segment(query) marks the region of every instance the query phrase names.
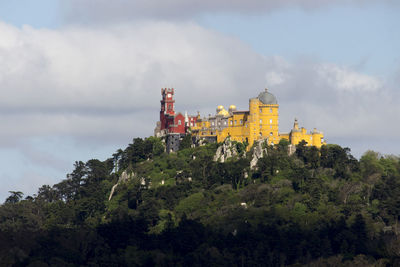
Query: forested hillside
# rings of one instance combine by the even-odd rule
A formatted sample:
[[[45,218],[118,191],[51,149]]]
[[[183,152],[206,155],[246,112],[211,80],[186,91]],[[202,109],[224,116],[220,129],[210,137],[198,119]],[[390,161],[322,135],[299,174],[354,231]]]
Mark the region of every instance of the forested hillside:
[[[350,153],[350,149],[334,145],[325,145],[319,149],[300,143],[294,155],[288,155],[288,143],[281,141],[278,145],[266,147],[267,153],[259,160],[255,169],[249,169],[252,152],[247,152],[243,143],[233,143],[238,153],[222,163],[213,160],[219,144],[212,144],[191,148],[191,137],[185,139],[178,153],[166,154],[161,139],[151,137],[144,139],[137,138],[124,150],[119,150],[104,162],[94,159],[85,162],[76,162],[72,173],[59,183],[52,186],[43,185],[34,196],[25,196],[20,192],[10,191],[10,195],[0,207],[0,261],[2,266],[303,266],[400,266],[400,227],[398,223],[400,212],[400,157],[382,155],[368,150],[358,161]]]

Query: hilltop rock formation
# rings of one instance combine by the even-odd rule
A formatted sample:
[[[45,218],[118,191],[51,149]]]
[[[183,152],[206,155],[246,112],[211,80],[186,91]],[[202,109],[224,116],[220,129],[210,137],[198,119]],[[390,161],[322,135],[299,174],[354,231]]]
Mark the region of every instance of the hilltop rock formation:
[[[121,176],[119,178],[118,182],[112,187],[108,200],[110,201],[114,193],[117,186],[121,183],[128,181],[132,176],[132,174],[128,174],[125,169],[125,171],[121,174]]]
[[[222,163],[224,162],[228,159],[239,155],[239,153],[236,146],[234,145],[230,139],[231,138],[226,138],[222,145],[218,147],[218,148],[214,157],[214,161],[218,161]]]
[[[267,154],[267,149],[265,146],[267,143],[267,139],[261,139],[263,140],[259,140],[255,143],[253,151],[252,156],[250,163],[250,168],[255,170],[258,160],[264,156],[264,153]]]

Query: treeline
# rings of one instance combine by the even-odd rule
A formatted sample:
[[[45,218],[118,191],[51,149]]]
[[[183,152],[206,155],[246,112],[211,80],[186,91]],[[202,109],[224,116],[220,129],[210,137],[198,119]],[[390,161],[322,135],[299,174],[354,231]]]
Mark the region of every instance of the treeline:
[[[22,192],[11,191],[10,195],[0,207],[0,263],[5,266],[258,266],[324,266],[400,266],[399,218],[400,214],[400,158],[393,156],[384,156],[369,150],[358,160],[350,154],[350,149],[334,145],[326,145],[319,148],[306,146],[305,142],[300,143],[293,155],[288,155],[288,143],[282,140],[278,145],[266,147],[267,152],[254,169],[249,168],[252,152],[246,152],[242,143],[233,143],[241,153],[223,163],[213,161],[218,144],[211,144],[191,149],[191,138],[186,138],[179,153],[165,154],[162,139],[152,137],[144,139],[137,138],[124,150],[119,150],[106,161],[93,160],[75,163],[73,172],[58,184],[41,186],[36,195],[24,197]],[[117,182],[114,193],[109,200],[111,190]]]

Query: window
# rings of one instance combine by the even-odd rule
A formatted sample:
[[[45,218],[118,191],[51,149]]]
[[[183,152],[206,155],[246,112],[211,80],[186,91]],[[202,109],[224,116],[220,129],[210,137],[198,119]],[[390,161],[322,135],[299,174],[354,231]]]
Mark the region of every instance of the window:
[[[218,122],[218,126],[222,125],[221,124],[221,122]]]
[[[213,122],[215,121],[211,122],[211,124],[213,127],[215,123]]]
[[[272,129],[272,125],[270,125],[270,129]]]
[[[234,125],[237,125],[237,120],[235,120],[234,123]]]
[[[262,108],[259,109],[260,113],[262,113]]]
[[[227,125],[227,121],[224,121],[224,125]]]
[[[234,124],[233,123],[232,119],[230,122],[230,125]]]
[[[270,113],[274,112],[273,111],[271,107],[270,109]]]
[[[243,124],[243,120],[241,118],[240,122],[241,126]]]
[[[181,120],[178,120],[178,125],[181,125]]]
[[[273,134],[274,133],[270,132],[270,136],[273,136]]]
[[[170,103],[168,106],[168,110],[171,110],[172,105]]]
[[[260,119],[260,124],[262,124],[262,119]]]
[[[270,124],[274,123],[273,122],[272,118],[271,120],[270,118]]]

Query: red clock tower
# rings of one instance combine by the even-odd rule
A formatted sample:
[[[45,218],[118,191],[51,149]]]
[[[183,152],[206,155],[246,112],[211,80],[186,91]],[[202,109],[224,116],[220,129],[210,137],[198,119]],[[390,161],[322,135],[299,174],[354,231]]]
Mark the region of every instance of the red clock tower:
[[[161,90],[162,100],[161,98],[160,120],[157,124],[153,134],[157,137],[166,137],[166,148],[167,152],[175,151],[179,150],[180,141],[187,132],[190,127],[196,126],[198,116],[189,116],[185,111],[185,115],[179,112],[175,114],[174,88],[162,88]]]
[[[182,113],[175,113],[174,106],[175,102],[174,97],[174,88],[162,88],[161,91],[162,97],[161,101],[160,120],[159,131],[162,131],[167,134],[175,134],[173,133],[185,134],[188,126],[188,122],[185,117]]]
[[[170,116],[174,117],[175,113],[174,108],[175,100],[173,99],[174,93],[174,89],[172,88],[162,88],[161,91],[162,96],[161,105],[160,116],[161,128],[159,129],[163,130],[167,128],[168,128],[168,120]]]

